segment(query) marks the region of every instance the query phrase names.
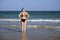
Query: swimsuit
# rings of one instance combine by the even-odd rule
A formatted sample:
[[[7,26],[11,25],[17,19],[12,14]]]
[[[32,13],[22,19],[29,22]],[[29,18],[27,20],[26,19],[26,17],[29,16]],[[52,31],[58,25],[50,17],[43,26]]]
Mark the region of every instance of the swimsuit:
[[[22,22],[25,22],[26,19],[21,19]]]

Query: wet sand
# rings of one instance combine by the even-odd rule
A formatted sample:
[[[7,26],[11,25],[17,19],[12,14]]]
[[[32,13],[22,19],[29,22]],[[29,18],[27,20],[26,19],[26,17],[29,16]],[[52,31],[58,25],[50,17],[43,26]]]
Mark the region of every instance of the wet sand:
[[[60,40],[60,28],[27,28],[27,31],[26,32],[22,32],[20,27],[18,30],[13,28],[12,29],[4,28],[0,28],[0,40]]]

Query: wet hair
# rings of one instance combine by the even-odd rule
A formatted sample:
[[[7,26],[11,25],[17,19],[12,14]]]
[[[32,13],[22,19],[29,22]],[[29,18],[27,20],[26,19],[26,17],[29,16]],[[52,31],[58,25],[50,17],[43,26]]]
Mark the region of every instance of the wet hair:
[[[22,8],[21,11],[25,11],[25,8]]]

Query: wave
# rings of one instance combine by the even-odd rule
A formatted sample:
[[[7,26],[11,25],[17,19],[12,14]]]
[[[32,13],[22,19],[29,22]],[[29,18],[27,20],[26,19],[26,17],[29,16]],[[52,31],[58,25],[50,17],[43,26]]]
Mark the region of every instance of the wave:
[[[42,22],[40,21],[49,22],[60,22],[60,19],[28,19],[27,21],[31,22],[29,21],[34,22]],[[0,19],[0,21],[14,21],[12,22],[16,21],[14,22],[18,21],[22,21],[19,19]]]
[[[60,28],[60,26],[54,26],[50,25],[52,26],[46,25],[27,25],[28,28]],[[19,30],[21,27],[21,25],[0,25],[1,26],[0,29],[3,29],[1,28],[6,29],[12,29],[10,28],[15,29]],[[17,29],[17,28],[18,28],[19,29]]]

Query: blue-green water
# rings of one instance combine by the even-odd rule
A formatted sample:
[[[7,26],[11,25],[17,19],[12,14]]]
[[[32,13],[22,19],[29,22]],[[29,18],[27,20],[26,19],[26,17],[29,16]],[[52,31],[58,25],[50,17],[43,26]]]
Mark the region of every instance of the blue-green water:
[[[27,21],[28,21],[27,24],[28,25],[49,25],[56,26],[60,26],[60,11],[26,11],[29,13],[30,17]],[[15,25],[13,24],[18,25],[20,25],[20,22],[4,22],[7,21],[17,21],[15,20],[19,21],[20,20],[18,16],[20,12],[21,11],[0,11],[0,24],[7,24],[11,25],[9,24]],[[3,21],[3,22],[2,23],[2,21]]]
[[[30,18],[28,19],[60,19],[60,11],[26,11],[30,14]],[[0,19],[3,18],[8,18],[17,19],[20,12],[21,11],[0,11]]]

